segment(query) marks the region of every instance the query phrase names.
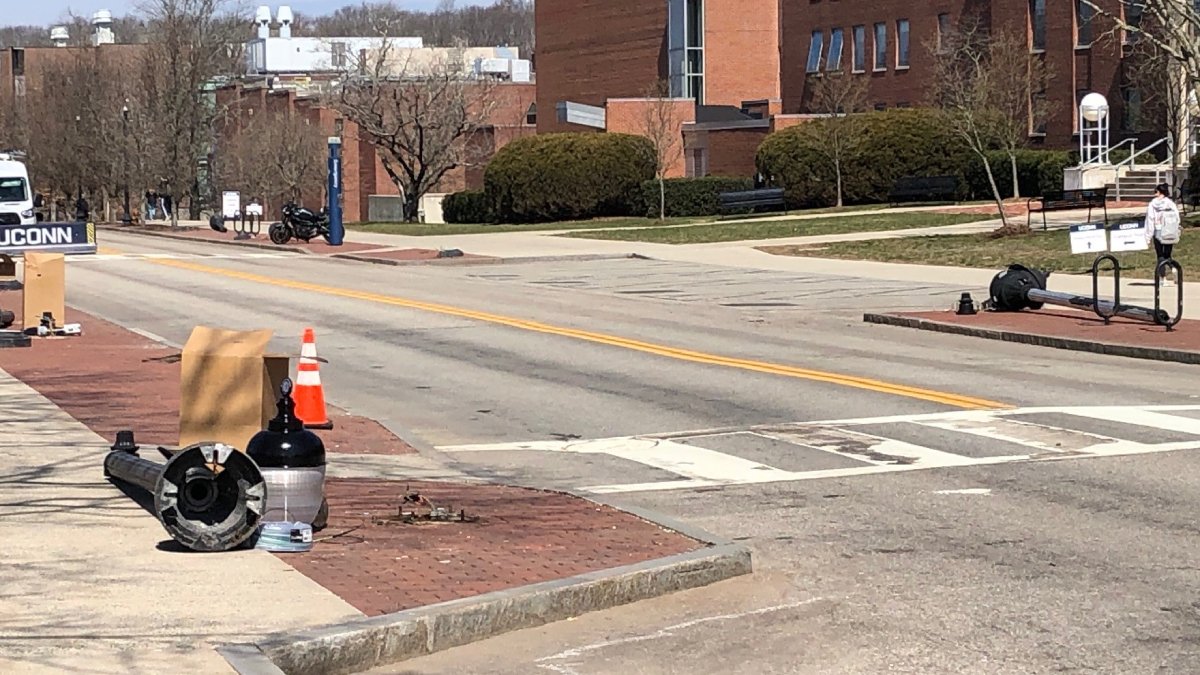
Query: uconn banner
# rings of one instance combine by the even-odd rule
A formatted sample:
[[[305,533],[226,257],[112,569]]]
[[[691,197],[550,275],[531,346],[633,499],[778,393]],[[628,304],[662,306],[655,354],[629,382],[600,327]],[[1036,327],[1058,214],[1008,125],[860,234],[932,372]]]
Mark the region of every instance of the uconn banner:
[[[41,251],[65,253],[96,253],[95,226],[91,223],[78,222],[66,223],[50,223],[44,222],[30,225],[0,225],[0,254],[19,254],[29,251]]]

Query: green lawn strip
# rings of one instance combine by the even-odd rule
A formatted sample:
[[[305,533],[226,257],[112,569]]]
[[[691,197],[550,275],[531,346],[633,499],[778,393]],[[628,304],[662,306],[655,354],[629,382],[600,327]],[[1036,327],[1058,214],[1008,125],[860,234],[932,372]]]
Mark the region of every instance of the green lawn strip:
[[[836,243],[808,246],[762,246],[760,250],[779,255],[785,255],[978,268],[1000,270],[1014,263],[1062,274],[1089,274],[1096,254],[1071,254],[1068,230],[1060,230],[992,240],[987,234],[926,236]],[[1151,248],[1145,251],[1114,253],[1120,261],[1122,276],[1143,279],[1152,278],[1156,256]],[[1188,228],[1173,251],[1173,256],[1183,267],[1186,280],[1190,270],[1200,271],[1200,230]]]
[[[347,224],[347,228],[355,231],[410,236],[430,236],[514,232],[533,232],[571,229],[652,227],[663,224],[669,225],[711,222],[712,217],[691,217],[689,218],[669,218],[664,221],[644,218],[617,218],[525,224],[436,224],[379,222]]]
[[[751,222],[711,223],[682,227],[575,232],[559,235],[567,237],[676,244],[685,244],[768,239],[801,236],[809,236],[943,226],[987,220],[992,216],[977,214],[952,214],[928,212],[876,213],[865,212],[861,215]]]

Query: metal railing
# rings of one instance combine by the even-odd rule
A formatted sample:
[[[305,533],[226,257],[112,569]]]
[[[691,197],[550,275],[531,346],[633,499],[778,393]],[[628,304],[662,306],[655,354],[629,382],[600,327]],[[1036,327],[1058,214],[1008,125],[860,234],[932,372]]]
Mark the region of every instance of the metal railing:
[[[1116,172],[1114,180],[1115,194],[1115,199],[1121,202],[1121,171],[1124,166],[1132,169],[1137,166],[1135,160],[1140,156],[1152,150],[1165,143],[1167,144],[1167,159],[1151,165],[1154,169],[1156,185],[1162,183],[1164,171],[1170,171],[1172,166],[1171,159],[1174,155],[1173,139],[1169,135],[1160,139],[1140,150],[1136,150],[1136,145],[1131,143],[1131,153],[1129,157],[1113,165]],[[1134,141],[1134,139],[1127,139],[1113,148],[1114,149],[1125,143]]]

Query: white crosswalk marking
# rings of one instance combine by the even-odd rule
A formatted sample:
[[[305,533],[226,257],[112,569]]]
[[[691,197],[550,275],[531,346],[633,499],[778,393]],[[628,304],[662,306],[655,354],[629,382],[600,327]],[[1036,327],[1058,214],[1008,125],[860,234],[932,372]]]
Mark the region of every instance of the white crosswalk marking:
[[[603,455],[673,475],[679,479],[637,480],[634,470],[631,482],[572,486],[580,490],[601,494],[690,489],[722,485],[740,485],[847,477],[928,469],[994,465],[1017,462],[1054,461],[1200,449],[1200,417],[1189,417],[1185,413],[1200,411],[1200,405],[1154,406],[1040,407],[989,411],[962,411],[681,432],[588,440],[542,441],[440,447],[441,451],[464,454],[464,461],[488,464],[488,454],[516,451]],[[775,445],[774,456],[790,461],[792,453],[782,448],[794,447],[796,457],[814,450],[836,456],[850,467],[786,470],[736,455],[737,451],[711,449],[723,446],[719,438],[757,438]],[[888,427],[892,424],[921,436],[920,429],[936,430],[941,436],[926,434],[929,446],[895,438],[870,427]],[[971,442],[1004,454],[972,456],[958,452]],[[1101,422],[1114,432],[1107,436],[1090,429]],[[1057,426],[1029,418],[1054,414]],[[1164,440],[1164,436],[1196,436],[1188,440]]]

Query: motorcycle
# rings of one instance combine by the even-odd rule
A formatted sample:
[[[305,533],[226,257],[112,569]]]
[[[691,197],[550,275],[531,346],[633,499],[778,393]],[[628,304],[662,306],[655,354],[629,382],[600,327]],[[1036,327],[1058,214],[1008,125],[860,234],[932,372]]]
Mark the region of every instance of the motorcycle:
[[[298,205],[294,202],[289,202],[283,205],[281,222],[273,223],[269,228],[269,236],[272,242],[277,245],[283,245],[289,242],[293,237],[308,243],[312,239],[320,235],[327,243],[331,240],[330,227],[330,219],[324,206],[318,213]]]

